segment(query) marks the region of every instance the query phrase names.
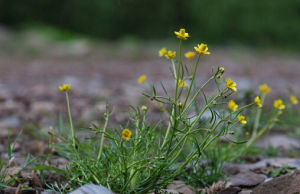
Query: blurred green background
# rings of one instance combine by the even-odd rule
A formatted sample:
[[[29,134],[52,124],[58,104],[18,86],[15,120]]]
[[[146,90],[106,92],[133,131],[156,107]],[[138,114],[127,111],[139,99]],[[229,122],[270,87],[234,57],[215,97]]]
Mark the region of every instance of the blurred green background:
[[[300,0],[191,0],[187,1],[177,0],[0,0],[0,24],[8,26],[17,29],[21,29],[30,26],[42,25],[50,26],[71,33],[79,34],[103,40],[117,40],[127,37],[133,37],[137,39],[157,40],[168,38],[173,31],[181,27],[185,27],[195,40],[207,42],[211,44],[225,45],[232,44],[243,44],[256,47],[266,47],[300,49]]]

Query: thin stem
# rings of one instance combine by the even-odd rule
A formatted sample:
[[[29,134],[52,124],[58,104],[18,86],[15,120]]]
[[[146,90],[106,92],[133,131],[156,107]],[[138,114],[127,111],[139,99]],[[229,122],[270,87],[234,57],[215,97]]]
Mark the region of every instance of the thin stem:
[[[189,99],[189,96],[192,89],[192,87],[194,83],[196,75],[197,70],[199,65],[200,57],[201,55],[199,54],[197,59],[195,65],[193,72],[192,78],[189,89],[188,90],[187,95],[184,102],[183,106],[184,108],[186,104],[188,99]]]
[[[179,78],[182,61],[181,57],[182,41],[183,40],[180,40],[179,47],[179,60],[177,70],[175,75],[175,88],[174,99],[174,103],[172,107],[171,117],[170,117],[166,134],[164,138],[163,143],[161,147],[161,149],[164,147],[169,137],[172,126],[173,124],[173,130],[175,130],[176,126],[176,117],[177,113],[176,113],[178,94]],[[176,70],[175,65],[173,60],[172,59],[173,69],[174,70]],[[171,137],[171,141],[173,137],[172,138],[173,134]]]
[[[214,79],[214,76],[213,76],[203,84],[198,90],[192,98],[188,105],[185,107],[184,108],[182,112],[181,113],[180,117],[182,117],[182,116],[190,107],[195,100],[196,98],[206,85],[213,79]]]
[[[271,128],[273,123],[276,121],[278,115],[277,113],[271,117],[263,128],[256,134],[254,135],[256,136],[252,136],[250,140],[249,140],[247,144],[243,150],[243,152],[247,150],[255,141],[269,129]]]
[[[262,108],[258,108],[257,113],[255,119],[254,125],[253,128],[253,136],[256,136],[258,127],[259,126],[262,110]],[[261,102],[262,106],[264,104],[265,94],[263,94],[261,98]]]
[[[172,64],[173,70],[175,81],[177,81],[177,73],[175,64],[173,59],[171,60]]]
[[[69,92],[65,92],[66,96],[67,106],[69,121],[70,127],[71,128],[72,140],[73,144],[72,144],[75,149],[76,144],[75,139],[75,134],[73,124],[71,113],[70,106],[69,98],[68,93]]]
[[[106,130],[109,118],[109,115],[108,108],[106,108],[105,119],[105,121],[103,129],[103,133],[102,133],[100,145],[98,154],[97,159],[99,161],[101,157],[103,150],[104,141],[105,135]]]

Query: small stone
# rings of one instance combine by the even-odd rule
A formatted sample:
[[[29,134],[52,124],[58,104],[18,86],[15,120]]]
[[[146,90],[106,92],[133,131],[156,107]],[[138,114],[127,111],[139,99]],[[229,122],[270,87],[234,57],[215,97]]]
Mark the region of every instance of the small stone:
[[[180,194],[178,191],[170,189],[162,189],[158,191],[158,194]],[[149,194],[155,194],[153,192]]]
[[[268,158],[270,159],[265,159],[260,161],[256,163],[250,164],[230,164],[224,168],[224,173],[228,173],[229,174],[234,175],[240,172],[247,171],[253,171],[257,169],[263,169],[267,167],[267,166],[271,166],[279,168],[283,166],[284,165],[286,165],[297,169],[300,170],[300,159],[290,158]]]
[[[2,194],[15,194],[18,190],[19,189],[15,187],[11,187],[9,188],[1,189],[0,192]],[[21,192],[23,194],[35,194],[38,192],[34,189],[22,189]]]
[[[34,188],[42,188],[42,184],[41,180],[38,175],[34,172],[31,172],[28,177],[25,178],[29,181],[29,185]]]
[[[232,177],[228,180],[228,185],[232,186],[236,186],[247,187],[255,186],[261,183],[266,179],[260,175],[257,174],[250,171],[245,171],[247,172],[242,172]]]
[[[31,110],[33,114],[38,115],[43,115],[45,114],[54,113],[55,109],[55,104],[51,102],[45,102],[47,101],[43,102],[42,101],[40,102],[34,102],[31,107]]]
[[[82,186],[75,190],[70,193],[71,194],[96,194],[94,193],[101,194],[112,194],[114,193],[107,188],[101,185],[94,185],[90,184],[86,184]]]
[[[281,176],[273,179],[258,186],[253,190],[253,194],[268,194],[266,193],[274,194],[295,194],[300,193],[300,171],[297,171],[293,173],[293,174]]]
[[[279,148],[281,147],[285,149],[300,148],[300,141],[297,140],[297,139],[286,136],[286,135],[277,134],[275,135],[269,135],[264,137],[260,139],[256,142],[255,141],[255,145],[259,147],[266,148],[269,146],[271,146],[275,148]]]
[[[188,185],[186,185],[183,181],[175,180],[176,181],[172,181],[174,182],[168,186],[167,189],[175,190],[179,192],[179,193],[190,194],[195,194],[195,193],[192,187]]]
[[[34,141],[26,142],[28,152],[29,152],[34,155],[37,154],[43,154],[47,153],[48,148],[47,147],[43,141],[37,140],[32,140]]]
[[[243,190],[238,193],[239,194],[252,194],[254,192],[251,190]]]
[[[20,119],[16,116],[12,116],[1,120],[0,123],[0,130],[2,130],[8,128],[18,128],[16,127],[20,126]]]
[[[238,194],[242,189],[239,187],[229,187],[225,189],[220,191],[220,192],[217,193],[219,194]]]

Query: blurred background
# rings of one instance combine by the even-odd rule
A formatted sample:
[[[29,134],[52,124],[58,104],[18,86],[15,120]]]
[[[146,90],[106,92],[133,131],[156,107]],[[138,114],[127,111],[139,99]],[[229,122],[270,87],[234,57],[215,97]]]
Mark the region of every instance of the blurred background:
[[[72,109],[79,123],[102,115],[107,99],[119,114],[114,118],[121,123],[125,118],[121,111],[128,108],[127,104],[139,105],[147,102],[139,95],[148,85],[138,85],[137,79],[142,73],[147,75],[149,84],[157,84],[161,81],[168,85],[171,79],[168,61],[158,57],[157,51],[162,47],[176,50],[178,41],[174,35],[174,31],[184,27],[192,37],[185,42],[184,51],[192,50],[195,44],[203,42],[208,44],[211,55],[202,57],[199,78],[201,82],[209,77],[212,70],[223,65],[226,69],[226,75],[238,82],[238,88],[242,91],[255,90],[259,84],[266,83],[272,87],[274,94],[285,95],[298,94],[300,90],[300,58],[298,54],[300,47],[300,0],[294,0],[229,0],[225,1],[213,0],[125,0],[22,0],[0,0],[0,128],[13,128],[30,123],[43,123],[37,126],[47,127],[58,119],[59,112],[65,112],[64,97],[58,90],[57,86],[63,83],[72,83]]]
[[[249,46],[257,46],[283,48],[300,48],[300,19],[300,1],[296,0],[287,1],[285,0],[275,0],[277,1],[265,0],[240,1],[234,0],[221,1],[213,0],[191,0],[187,2],[178,0],[166,0],[162,1],[154,0],[88,0],[84,1],[78,0],[45,0],[41,1],[29,0],[22,1],[14,0],[0,0],[0,22],[5,25],[17,30],[34,27],[44,27],[46,26],[62,30],[70,35],[73,33],[95,38],[101,40],[121,40],[129,37],[144,40],[153,40],[170,38],[170,34],[179,27],[183,26],[188,29],[196,39],[200,40],[204,40],[212,44],[230,45],[231,44],[245,44]]]

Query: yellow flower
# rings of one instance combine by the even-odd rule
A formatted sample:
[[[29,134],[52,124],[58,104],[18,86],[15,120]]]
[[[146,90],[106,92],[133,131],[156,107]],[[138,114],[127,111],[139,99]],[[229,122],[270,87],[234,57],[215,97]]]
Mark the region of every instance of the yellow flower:
[[[207,44],[200,43],[202,44],[198,44],[197,47],[194,47],[195,51],[197,51],[199,54],[204,55],[206,54],[207,55],[211,54],[210,53],[209,51],[208,53],[208,48]]]
[[[263,84],[259,86],[259,89],[262,93],[267,94],[271,91],[271,89],[267,84]]]
[[[189,36],[188,32],[187,34],[184,28],[180,29],[177,33],[175,30],[174,34],[178,37],[177,38],[184,40],[186,40]]]
[[[282,100],[281,99],[277,99],[276,101],[275,99],[273,106],[274,104],[274,107],[280,110],[281,110],[285,109],[285,105],[284,105]]]
[[[144,83],[146,81],[147,77],[146,75],[142,75],[138,78],[137,82],[138,80],[138,83]]]
[[[148,110],[147,106],[143,105],[142,104],[141,108],[143,111],[147,111]]]
[[[176,51],[172,51],[170,50],[164,55],[166,59],[170,60],[174,58],[175,58],[176,54]]]
[[[226,87],[231,90],[235,92],[237,91],[236,84],[237,86],[236,82],[235,82],[230,78],[229,77],[226,81]]]
[[[291,103],[296,105],[297,103],[298,105],[298,98],[297,100],[296,96],[290,96],[290,101]]]
[[[61,86],[59,86],[59,90],[62,90],[60,91],[66,92],[70,90],[72,85],[70,84],[64,84]]]
[[[162,57],[166,54],[167,54],[167,49],[165,48],[163,48],[159,50],[159,56]]]
[[[183,80],[179,79],[178,82],[178,86],[182,88],[187,87],[187,83]]]
[[[132,134],[132,132],[128,129],[123,129],[122,134],[122,138],[125,140],[129,140]]]
[[[261,100],[259,96],[256,96],[254,99],[254,101],[259,108],[261,108],[262,107]]]
[[[184,54],[186,58],[192,60],[196,54],[195,52],[189,51]]]
[[[228,103],[228,108],[233,111],[236,111],[238,109],[238,105],[232,100],[231,99]]]
[[[237,117],[239,122],[244,125],[245,124],[248,122],[245,120],[245,116],[244,116],[240,114],[239,113],[238,117]]]

